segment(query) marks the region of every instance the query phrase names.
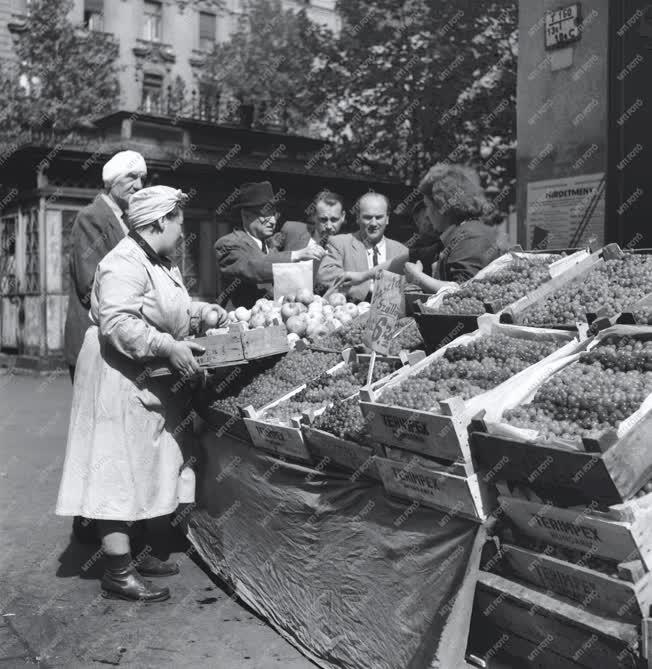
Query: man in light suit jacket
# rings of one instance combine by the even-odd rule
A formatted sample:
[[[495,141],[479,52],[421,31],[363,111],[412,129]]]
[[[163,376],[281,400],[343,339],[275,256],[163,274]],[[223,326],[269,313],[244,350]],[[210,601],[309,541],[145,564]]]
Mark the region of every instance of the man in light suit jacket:
[[[385,237],[384,233],[389,221],[389,202],[387,197],[378,193],[370,192],[360,197],[355,207],[360,231],[355,233],[336,235],[331,238],[328,244],[326,257],[322,260],[319,270],[319,282],[331,286],[346,273],[346,276],[367,273],[374,267],[400,255],[409,253],[407,247],[400,243]],[[350,299],[358,301],[369,300],[373,291],[373,280],[367,280],[356,285],[352,285],[342,289]]]
[[[214,247],[219,271],[227,283],[222,294],[218,298],[221,304],[233,307],[252,307],[259,298],[273,296],[273,264],[309,260],[320,260],[326,251],[318,245],[309,245],[293,250],[278,251],[270,248],[269,242],[274,234],[277,219],[276,204],[279,198],[274,193],[270,182],[243,184],[238,191],[238,199],[234,207],[240,211],[242,227],[218,239]]]

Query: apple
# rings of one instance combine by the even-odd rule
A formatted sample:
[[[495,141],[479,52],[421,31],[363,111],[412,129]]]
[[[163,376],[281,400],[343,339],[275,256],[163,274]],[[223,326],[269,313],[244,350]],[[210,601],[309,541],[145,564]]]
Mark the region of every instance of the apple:
[[[236,316],[235,311],[232,311],[228,312],[228,321],[234,323],[238,321],[238,320]]]
[[[239,307],[234,311],[235,316],[238,321],[245,322],[249,321],[252,315],[251,311],[244,307]]]
[[[354,318],[358,315],[359,311],[358,307],[353,303],[349,302],[347,302],[343,307],[343,309],[352,317],[350,318]]]
[[[334,307],[346,304],[346,297],[342,294],[338,292],[333,292],[328,299],[329,304]]]
[[[337,315],[337,319],[341,322],[342,325],[347,325],[351,323],[353,319],[352,318],[346,311],[342,311]]]
[[[307,325],[306,319],[302,318],[301,316],[293,315],[287,320],[286,325],[288,332],[293,333],[301,337],[306,333]]]
[[[335,309],[330,305],[324,305],[322,308],[322,312],[325,316],[332,315],[335,311]]]
[[[303,304],[308,305],[313,301],[314,296],[311,290],[306,288],[302,288],[297,292],[296,296],[296,300],[303,303]]]
[[[294,303],[285,303],[281,308],[281,316],[285,322],[291,317],[297,314],[296,308],[298,304]]]
[[[265,326],[266,320],[265,316],[261,313],[257,313],[250,318],[249,323],[251,328],[256,328]]]
[[[370,308],[370,303],[365,301],[361,301],[363,302],[358,303],[357,307],[358,311],[359,314],[363,314],[367,312]]]
[[[285,303],[295,303],[296,301],[296,295],[292,294],[287,294],[289,295],[284,296],[283,301]]]
[[[342,327],[345,323],[336,317],[334,320],[333,318],[332,324],[333,330],[336,330]]]
[[[297,334],[293,332],[289,332],[287,336],[287,339],[290,350],[294,349],[296,345],[296,342],[302,338]]]
[[[302,303],[298,302],[297,303],[293,303],[297,311],[295,312],[298,314],[304,314],[308,312],[308,307]]]

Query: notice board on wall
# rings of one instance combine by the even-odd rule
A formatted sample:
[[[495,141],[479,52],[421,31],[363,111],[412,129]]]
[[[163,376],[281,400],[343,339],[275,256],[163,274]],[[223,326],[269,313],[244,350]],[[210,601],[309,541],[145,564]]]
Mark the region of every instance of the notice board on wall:
[[[604,172],[529,182],[527,186],[527,199],[526,238],[528,247],[532,248],[535,227],[548,231],[547,248],[566,248],[570,246],[584,246],[593,237],[600,246],[604,243],[605,203]]]

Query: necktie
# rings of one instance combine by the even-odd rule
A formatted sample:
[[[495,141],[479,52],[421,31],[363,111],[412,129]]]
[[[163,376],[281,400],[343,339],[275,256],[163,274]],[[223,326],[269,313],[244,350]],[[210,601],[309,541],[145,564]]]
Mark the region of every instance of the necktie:
[[[379,252],[377,246],[373,246],[373,266],[377,266],[378,265],[379,257]]]
[[[262,251],[264,254],[268,254],[268,249],[267,242],[264,240],[262,240]]]

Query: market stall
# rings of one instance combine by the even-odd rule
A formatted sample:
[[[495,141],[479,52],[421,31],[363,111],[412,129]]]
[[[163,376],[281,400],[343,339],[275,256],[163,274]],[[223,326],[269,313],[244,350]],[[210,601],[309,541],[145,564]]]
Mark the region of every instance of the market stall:
[[[276,348],[228,369],[198,394],[197,408],[205,422],[201,445],[198,507],[190,519],[189,536],[203,558],[243,599],[322,667],[458,667],[468,658],[485,667],[501,656],[521,667],[647,667],[651,514],[652,342],[648,308],[652,285],[652,257],[611,247],[568,255],[512,253],[499,259],[473,280],[430,301],[431,316],[473,317],[475,330],[456,329],[441,337],[441,324],[430,320],[399,319],[388,293],[370,308],[305,296],[303,308],[294,298],[280,304],[262,302],[243,316],[242,332],[289,327],[287,354]]]

